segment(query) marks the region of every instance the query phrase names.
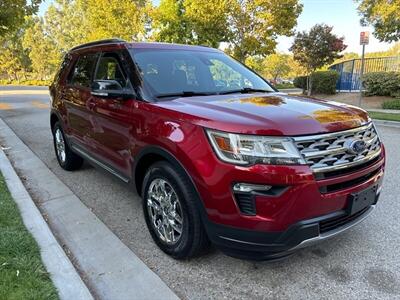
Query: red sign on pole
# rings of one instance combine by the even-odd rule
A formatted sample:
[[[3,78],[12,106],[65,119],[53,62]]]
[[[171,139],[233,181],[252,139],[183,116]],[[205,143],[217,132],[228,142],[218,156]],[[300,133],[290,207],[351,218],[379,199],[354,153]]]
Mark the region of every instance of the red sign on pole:
[[[363,32],[360,32],[360,45],[368,45],[369,43],[369,32],[367,31]]]

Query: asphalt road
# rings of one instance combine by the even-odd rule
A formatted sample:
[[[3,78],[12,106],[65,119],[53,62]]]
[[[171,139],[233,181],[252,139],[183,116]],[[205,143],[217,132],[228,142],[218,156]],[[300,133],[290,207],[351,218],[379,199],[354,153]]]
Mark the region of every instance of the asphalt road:
[[[151,239],[144,222],[139,197],[117,179],[86,164],[82,170],[71,172],[64,171],[59,167],[53,152],[49,122],[48,95],[1,95],[2,88],[0,86],[0,116],[46,165],[131,249],[183,299],[387,299],[400,299],[400,179],[400,128],[377,126],[386,147],[388,160],[384,186],[379,205],[370,218],[344,234],[326,242],[303,250],[283,261],[273,263],[244,261],[228,257],[213,248],[208,255],[188,261],[177,261],[170,258],[158,249]]]

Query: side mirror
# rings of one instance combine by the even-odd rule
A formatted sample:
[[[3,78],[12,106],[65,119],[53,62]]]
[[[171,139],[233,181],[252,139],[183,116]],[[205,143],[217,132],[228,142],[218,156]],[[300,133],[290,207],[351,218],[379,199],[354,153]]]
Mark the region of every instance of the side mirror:
[[[123,88],[119,82],[115,80],[97,80],[92,83],[91,90],[91,94],[94,96],[106,98],[121,98],[125,99],[129,98],[133,98],[136,96],[135,94],[131,89]]]

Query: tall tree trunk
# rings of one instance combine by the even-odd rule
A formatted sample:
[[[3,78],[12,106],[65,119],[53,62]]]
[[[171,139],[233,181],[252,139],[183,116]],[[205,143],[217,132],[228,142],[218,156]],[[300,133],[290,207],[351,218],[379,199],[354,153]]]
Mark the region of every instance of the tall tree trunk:
[[[310,96],[311,96],[312,92],[312,85],[311,74],[309,74],[307,78],[307,92],[308,90],[307,95]]]

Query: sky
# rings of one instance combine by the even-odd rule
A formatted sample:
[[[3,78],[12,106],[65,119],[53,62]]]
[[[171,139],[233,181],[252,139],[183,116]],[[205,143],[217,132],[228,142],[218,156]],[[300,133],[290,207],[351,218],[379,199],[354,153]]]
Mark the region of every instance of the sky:
[[[362,27],[359,22],[360,18],[356,9],[357,6],[354,0],[299,0],[303,5],[303,11],[298,19],[297,31],[309,30],[314,25],[318,23],[324,23],[333,27],[333,32],[339,36],[345,37],[345,43],[349,47],[343,52],[352,52],[361,53],[361,47],[359,44],[359,35],[361,31],[370,31],[370,44],[366,46],[366,52],[386,51],[393,44],[384,43],[380,42],[372,36],[373,28],[371,27]],[[289,52],[289,49],[293,41],[293,37],[279,37],[278,42],[277,50],[281,52]],[[54,1],[51,0],[44,0],[40,8],[40,13],[42,16],[48,6]],[[157,6],[160,0],[151,0]]]

